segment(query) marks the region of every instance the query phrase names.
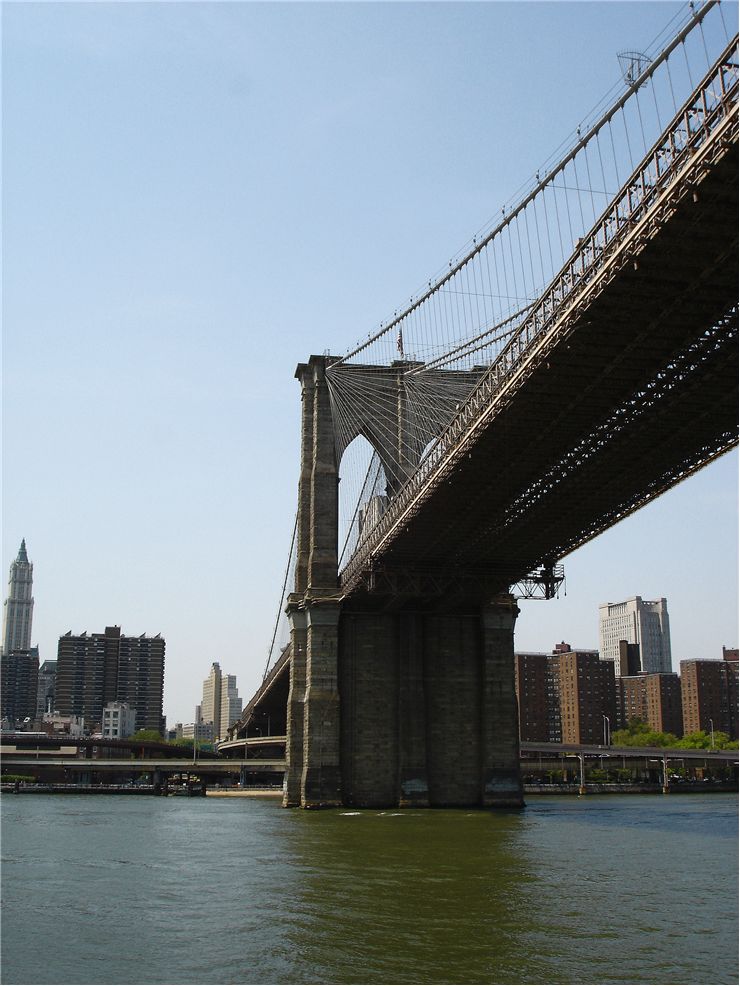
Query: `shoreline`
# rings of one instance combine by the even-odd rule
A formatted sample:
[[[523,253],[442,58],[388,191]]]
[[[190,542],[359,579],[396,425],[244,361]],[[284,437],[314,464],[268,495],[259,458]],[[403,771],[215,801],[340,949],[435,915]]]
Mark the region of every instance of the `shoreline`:
[[[738,785],[724,783],[709,784],[699,783],[672,785],[666,793],[660,784],[634,784],[630,785],[598,784],[587,785],[586,791],[582,792],[577,784],[546,785],[524,784],[523,789],[524,796],[533,797],[608,795],[693,794],[738,793]],[[156,791],[153,785],[104,785],[24,784],[0,784],[0,791],[3,795],[16,794],[93,795],[184,796],[185,792],[173,790],[166,795],[161,791]],[[283,789],[270,788],[207,789],[204,796],[213,798],[283,798]],[[188,796],[203,796],[199,791]]]

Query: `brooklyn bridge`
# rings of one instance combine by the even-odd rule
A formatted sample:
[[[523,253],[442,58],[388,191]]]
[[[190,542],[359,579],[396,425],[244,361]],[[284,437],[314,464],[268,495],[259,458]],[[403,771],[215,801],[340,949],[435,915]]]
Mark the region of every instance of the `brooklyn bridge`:
[[[301,396],[301,461],[293,555],[284,600],[291,640],[275,660],[229,736],[234,747],[263,732],[285,737],[285,806],[519,806],[522,802],[513,657],[518,597],[552,598],[563,580],[562,558],[737,444],[738,36],[713,44],[717,3],[694,6],[678,33],[650,56],[625,52],[623,85],[614,98],[575,133],[571,147],[531,180],[524,194],[388,320],[343,354],[310,355],[296,370]],[[701,78],[686,56],[691,46],[703,59]]]

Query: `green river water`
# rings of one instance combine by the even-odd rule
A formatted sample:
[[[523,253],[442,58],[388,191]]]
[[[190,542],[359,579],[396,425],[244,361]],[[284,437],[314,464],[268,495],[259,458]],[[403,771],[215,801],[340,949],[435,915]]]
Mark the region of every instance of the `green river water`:
[[[524,811],[505,813],[427,810],[307,812],[281,809],[275,800],[32,795],[4,796],[2,813],[2,977],[5,984],[436,983],[736,983],[738,978],[737,892],[738,812],[734,795],[533,797]]]

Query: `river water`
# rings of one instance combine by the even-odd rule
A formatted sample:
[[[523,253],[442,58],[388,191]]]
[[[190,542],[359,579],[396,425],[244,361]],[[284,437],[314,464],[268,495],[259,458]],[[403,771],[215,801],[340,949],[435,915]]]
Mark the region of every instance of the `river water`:
[[[4,984],[563,983],[736,984],[738,976],[737,891],[738,812],[734,795],[533,797],[525,811],[499,814],[441,810],[307,812],[281,809],[274,799],[5,795],[2,814],[2,976]]]

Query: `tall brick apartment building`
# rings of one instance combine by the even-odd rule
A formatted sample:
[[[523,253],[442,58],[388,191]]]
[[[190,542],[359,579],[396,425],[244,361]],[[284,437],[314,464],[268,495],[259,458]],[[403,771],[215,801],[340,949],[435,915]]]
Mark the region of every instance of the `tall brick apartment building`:
[[[618,677],[616,681],[618,709],[617,717],[620,728],[626,727],[632,718],[648,724],[651,729],[657,732],[669,732],[680,738],[683,734],[683,721],[681,683],[678,675],[674,673],[658,673]]]
[[[36,711],[39,664],[38,649],[34,647],[26,650],[13,650],[7,653],[3,651],[0,660],[0,678],[2,685],[0,692],[0,703],[2,717],[12,729],[18,726],[27,718],[33,719]]]
[[[548,700],[549,684],[548,677],[551,673],[548,664],[550,657],[543,653],[516,653],[515,658],[515,687],[519,709],[519,724],[520,740],[527,742],[556,742],[560,740],[550,737],[548,730]]]
[[[59,639],[56,684],[56,708],[62,716],[85,716],[86,727],[101,728],[104,706],[111,702],[125,702],[135,711],[137,728],[163,731],[163,689],[165,642],[161,635],[132,637],[122,636],[120,626],[106,627],[105,632],[73,636],[71,631]]]
[[[713,730],[726,732],[732,739],[738,739],[738,661],[731,658],[723,660],[685,660],[680,662],[684,734],[702,730],[708,733]]]
[[[557,669],[560,703],[562,743],[595,744],[603,743],[605,731],[614,726],[616,715],[614,668],[612,662],[600,661],[598,651],[575,651],[559,654]]]
[[[520,722],[520,740],[526,742],[557,742],[579,744],[598,744],[603,742],[605,725],[615,729],[616,713],[614,669],[612,662],[601,662],[597,651],[572,651],[567,644],[559,644],[553,654],[515,654],[515,680]]]

